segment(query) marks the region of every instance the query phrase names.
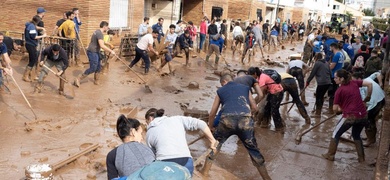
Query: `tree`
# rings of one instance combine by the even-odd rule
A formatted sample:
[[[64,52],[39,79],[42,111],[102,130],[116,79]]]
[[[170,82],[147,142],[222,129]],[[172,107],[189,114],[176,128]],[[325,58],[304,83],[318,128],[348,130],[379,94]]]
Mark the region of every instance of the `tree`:
[[[375,12],[371,9],[367,8],[363,9],[362,11],[365,15],[366,16],[375,16]]]

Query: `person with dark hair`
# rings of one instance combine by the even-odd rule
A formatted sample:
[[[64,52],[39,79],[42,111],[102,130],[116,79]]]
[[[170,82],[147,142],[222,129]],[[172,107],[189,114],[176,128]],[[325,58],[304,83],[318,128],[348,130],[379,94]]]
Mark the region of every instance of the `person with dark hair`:
[[[152,33],[142,36],[141,40],[137,43],[136,48],[135,47],[136,54],[129,66],[131,68],[142,58],[145,64],[145,69],[144,73],[147,74],[148,74],[150,66],[150,61],[149,56],[147,51],[151,52],[157,55],[158,57],[159,53],[153,47],[154,39],[155,39],[159,36],[159,32],[155,30],[153,30]]]
[[[301,93],[299,93],[301,98],[302,102],[305,106],[309,104],[308,102],[307,104],[305,93],[305,79],[304,79],[306,72],[304,71],[308,71],[310,67],[302,60],[300,54],[296,55],[292,55],[290,56],[290,60],[287,67],[286,72],[287,73],[291,75],[297,79],[299,87],[299,89]],[[288,97],[287,95],[286,99]]]
[[[359,67],[364,67],[367,61],[370,57],[370,55],[371,54],[367,53],[367,46],[365,45],[361,45],[360,50],[358,52],[360,53],[355,54],[353,61],[351,63],[354,65],[352,66]]]
[[[233,54],[234,54],[237,48],[237,45],[240,44],[239,49],[241,49],[241,47],[244,42],[244,34],[239,22],[235,22],[235,24],[232,34],[233,32],[233,41],[232,46]]]
[[[41,52],[41,57],[39,65],[41,66],[45,65],[46,67],[41,68],[40,74],[39,75],[38,82],[35,88],[35,90],[39,93],[40,93],[43,86],[43,82],[47,75],[49,70],[46,68],[47,67],[51,69],[54,65],[56,67],[58,71],[56,75],[65,78],[65,71],[69,65],[68,56],[67,56],[65,51],[61,46],[57,44],[53,44],[53,45],[48,47]],[[64,84],[65,82],[61,79],[60,78],[59,88],[58,90],[60,95],[64,95]],[[46,56],[46,60],[45,62],[45,58]]]
[[[218,34],[218,28],[216,24],[215,25],[215,20],[213,20],[215,19],[211,20],[211,23],[208,27],[207,34],[208,39],[209,37],[209,41],[211,41],[211,40],[214,36]]]
[[[181,50],[184,50],[186,58],[186,62],[185,66],[189,67],[189,51],[192,50],[193,44],[192,38],[190,36],[190,32],[187,30],[185,30],[184,34],[181,35],[178,40],[179,44]]]
[[[314,28],[308,36],[304,46],[304,51],[302,59],[303,62],[307,63],[312,60],[313,50],[314,44],[313,44],[318,32],[317,28]]]
[[[253,165],[256,167],[263,179],[271,179],[268,174],[265,164],[265,160],[258,147],[254,133],[254,122],[251,114],[255,114],[257,107],[250,91],[250,87],[234,82],[232,76],[229,74],[221,76],[220,81],[222,87],[217,90],[217,94],[215,97],[212,108],[210,111],[208,123],[209,127],[213,128],[215,116],[220,106],[221,106],[221,119],[215,130],[213,135],[219,142],[216,152],[211,152],[207,157],[201,172],[202,174],[207,176],[211,167],[219,152],[224,142],[232,135],[237,135],[250,155]]]
[[[224,36],[224,39],[228,38],[227,37],[228,28],[227,25],[227,21],[228,20],[224,19],[222,21],[220,32],[220,34]],[[227,41],[224,41],[224,45],[226,48],[227,42]]]
[[[351,34],[350,42],[351,46],[353,43],[356,43],[356,38],[354,33]]]
[[[249,33],[245,39],[245,48],[242,54],[241,61],[241,63],[244,65],[245,64],[244,61],[246,55],[249,50],[251,54],[254,50],[253,48],[254,46],[256,41],[256,37],[254,36],[254,32],[252,31],[250,32]],[[250,64],[250,62],[251,58],[248,58],[248,64]]]
[[[209,128],[206,123],[202,120],[190,117],[184,116],[164,116],[165,110],[161,109],[151,108],[145,114],[145,118],[148,125],[147,129],[146,138],[146,142],[147,146],[151,148],[156,155],[156,160],[166,161],[170,162],[174,162],[181,165],[186,167],[192,175],[194,170],[193,161],[187,144],[186,137],[186,131],[191,131],[200,130],[204,133],[206,138],[210,141],[210,148],[214,150],[217,143],[212,134]]]
[[[36,65],[38,57],[38,53],[37,49],[38,43],[38,39],[41,39],[47,36],[45,31],[43,35],[38,35],[37,29],[37,25],[40,21],[40,19],[38,16],[34,16],[32,20],[32,21],[26,23],[25,26],[24,36],[25,40],[25,46],[27,51],[29,55],[29,61],[24,73],[22,79],[27,82],[31,82],[31,74],[32,68]]]
[[[336,72],[337,71],[341,69],[342,69],[344,63],[345,57],[341,50],[340,51],[340,47],[338,43],[332,43],[330,46],[330,48],[333,54],[333,56],[330,63],[331,77],[332,85],[328,91],[329,98],[329,102],[328,113],[330,114],[334,114],[333,107],[334,95],[336,91],[339,86],[334,80],[334,76]]]
[[[204,44],[205,38],[206,40],[206,35],[208,31],[207,30],[207,18],[205,15],[202,19],[200,24],[199,27],[200,28],[199,35],[200,38],[199,43],[199,44],[198,52],[199,54],[202,49]]]
[[[137,119],[127,118],[121,114],[117,120],[116,127],[117,133],[119,137],[123,143],[109,152],[106,158],[107,174],[107,178],[110,180],[121,177],[128,176],[145,166],[152,163],[155,159],[155,156],[152,150],[145,145],[141,143],[143,139],[142,132],[143,134],[143,128],[141,124]]]
[[[332,83],[331,78],[331,71],[329,65],[329,63],[325,61],[325,60],[322,53],[316,53],[314,57],[315,63],[308,78],[307,77],[306,87],[310,84],[311,80],[315,77],[316,79],[317,85],[315,93],[315,97],[316,101],[315,102],[315,114],[316,115],[312,116],[316,118],[321,117],[322,108],[323,106],[325,93],[327,92],[330,87]]]
[[[169,32],[166,37],[165,42],[167,44],[168,44],[167,48],[168,52],[165,54],[165,58],[161,59],[161,61],[162,61],[160,66],[157,70],[157,71],[161,71],[162,68],[167,64],[168,64],[169,72],[172,73],[173,73],[174,70],[173,69],[171,66],[170,61],[173,59],[174,55],[174,46],[176,42],[178,34],[176,33],[175,32],[176,26],[173,24],[172,23],[169,27]]]
[[[67,19],[66,21],[62,23],[62,25],[58,28],[59,36],[64,37],[69,39],[73,39],[73,41],[71,40],[61,40],[65,46],[62,47],[67,51],[68,58],[70,58],[72,53],[73,47],[73,43],[78,39],[76,39],[76,35],[75,24],[73,20],[74,16],[74,15],[72,11],[70,11],[66,13]],[[76,61],[76,65],[81,66],[82,63],[78,61]]]
[[[72,12],[74,15],[73,22],[74,20],[76,36],[77,40],[74,41],[74,50],[76,61],[80,61],[80,50],[78,42],[80,39],[80,27],[82,24],[79,13],[79,9],[78,8],[74,8],[73,7]]]
[[[376,50],[372,50],[371,55],[371,56],[367,61],[365,64],[365,73],[364,77],[366,78],[370,76],[372,74],[381,70],[382,70],[382,61],[378,55],[378,51]]]
[[[111,54],[110,53],[106,53],[106,51],[103,51],[105,50],[101,48],[100,51],[100,56],[102,63],[102,68],[101,68],[103,73],[106,73],[108,71],[109,67],[109,59]],[[112,50],[114,49],[114,45],[111,42],[114,36],[115,36],[115,32],[113,30],[109,30],[108,29],[107,34],[104,34],[103,41],[104,41],[104,45],[108,47]]]
[[[46,10],[42,7],[38,7],[37,10],[37,14],[32,18],[36,18],[37,21],[36,26],[36,30],[38,30],[38,35],[40,36],[46,33],[45,31],[46,31],[44,27],[43,16],[44,18]]]
[[[58,35],[59,37],[58,28],[62,25],[63,21],[64,23],[67,19],[66,13],[68,12],[64,12],[63,14],[63,18],[59,19],[56,23],[56,25],[54,29],[53,28],[52,36]]]
[[[331,161],[334,161],[337,148],[339,140],[342,134],[352,127],[352,136],[354,140],[359,162],[364,162],[365,160],[363,145],[360,135],[362,130],[367,122],[367,111],[364,102],[369,102],[371,97],[372,91],[372,83],[367,81],[352,80],[350,73],[343,69],[341,69],[335,72],[334,80],[336,84],[341,85],[337,90],[335,94],[333,110],[339,114],[343,113],[342,118],[337,124],[331,138],[328,151],[326,154],[322,154],[323,157]],[[360,94],[359,87],[365,86],[368,88],[367,95],[363,102]]]
[[[161,36],[165,37],[164,36],[163,27],[164,18],[160,17],[158,20],[158,22],[152,26],[152,30],[155,32],[158,32],[158,36],[157,39],[160,44]]]
[[[103,33],[105,33],[109,30],[108,23],[109,22],[103,21],[100,24],[100,29],[97,29],[92,35],[90,43],[87,49],[87,54],[89,61],[90,67],[82,73],[82,75],[76,78],[74,84],[77,87],[81,86],[80,85],[80,81],[84,79],[90,74],[94,73],[94,84],[97,85],[99,84],[101,65],[101,60],[99,54],[101,48],[109,52],[114,55],[115,55],[115,51],[104,45],[104,37]]]
[[[141,39],[141,37],[142,37],[147,34],[148,34],[149,21],[149,17],[144,17],[143,21],[144,22],[140,24],[138,28],[138,43]]]
[[[5,43],[3,42],[5,37],[3,33],[1,31],[0,33],[0,67],[2,67],[3,69],[0,68],[0,89],[2,88],[3,82],[3,72],[4,70],[6,74],[12,75],[13,73],[11,66],[11,60],[8,54],[7,47]],[[4,64],[4,67],[3,66]]]
[[[334,54],[330,46],[332,45],[330,44],[336,43],[337,45],[338,41],[333,35],[328,35],[330,36],[326,36],[324,44],[325,59],[326,61],[330,61],[331,59],[334,55]]]
[[[280,84],[282,85],[284,92],[287,92],[287,96],[291,95],[293,100],[292,102],[296,104],[299,112],[304,119],[306,124],[311,124],[311,120],[308,114],[304,104],[301,100],[299,96],[298,86],[297,85],[296,81],[292,75],[288,73],[279,73],[281,77],[281,82]]]
[[[280,108],[280,104],[283,99],[283,95],[284,93],[282,85],[275,82],[270,76],[266,74],[261,72],[261,70],[257,67],[250,67],[248,70],[248,74],[253,76],[254,78],[258,80],[260,88],[262,91],[264,96],[262,97],[267,97],[267,103],[265,107],[264,106],[265,111],[264,116],[265,121],[262,121],[260,127],[264,128],[268,128],[270,124],[271,117],[271,115],[274,122],[276,132],[277,131],[281,131],[283,132],[285,125],[284,121],[281,117],[279,109]]]

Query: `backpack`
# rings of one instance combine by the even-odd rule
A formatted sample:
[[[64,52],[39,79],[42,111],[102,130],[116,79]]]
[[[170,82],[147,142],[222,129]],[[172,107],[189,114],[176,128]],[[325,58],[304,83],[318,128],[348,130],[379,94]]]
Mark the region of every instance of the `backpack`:
[[[132,174],[125,179],[130,180],[151,180],[149,179],[158,180],[178,180],[176,179],[185,180],[189,180],[191,179],[191,175],[188,169],[185,167],[173,162],[155,161],[150,164],[145,166]]]
[[[261,73],[264,73],[270,77],[274,80],[274,83],[268,83],[271,84],[280,84],[281,82],[281,77],[279,73],[275,70],[271,69],[265,69],[261,71],[263,72]]]
[[[361,56],[358,56],[355,62],[354,66],[357,67],[364,67],[364,57],[360,55]]]

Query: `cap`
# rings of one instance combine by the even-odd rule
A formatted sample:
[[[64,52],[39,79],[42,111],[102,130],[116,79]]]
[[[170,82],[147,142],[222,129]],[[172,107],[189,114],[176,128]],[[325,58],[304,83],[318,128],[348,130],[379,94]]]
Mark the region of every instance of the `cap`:
[[[38,13],[42,13],[47,11],[42,7],[38,7],[37,12]]]

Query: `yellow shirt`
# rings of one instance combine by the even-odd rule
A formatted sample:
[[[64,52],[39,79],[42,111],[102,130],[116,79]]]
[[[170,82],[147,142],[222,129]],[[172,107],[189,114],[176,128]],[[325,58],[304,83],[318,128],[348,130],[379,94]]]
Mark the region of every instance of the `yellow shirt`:
[[[295,78],[293,76],[287,73],[279,73],[281,77],[281,79],[290,78]]]
[[[69,19],[62,23],[62,25],[57,29],[60,31],[62,31],[63,29],[64,35],[67,38],[72,38],[72,39],[76,38],[76,36],[75,25],[73,21]]]

